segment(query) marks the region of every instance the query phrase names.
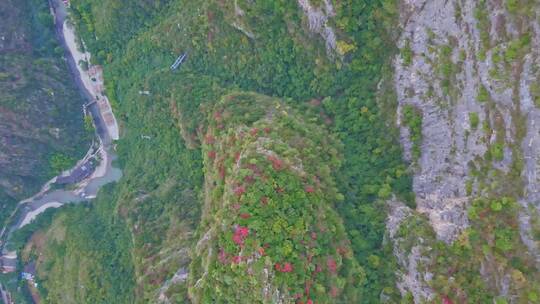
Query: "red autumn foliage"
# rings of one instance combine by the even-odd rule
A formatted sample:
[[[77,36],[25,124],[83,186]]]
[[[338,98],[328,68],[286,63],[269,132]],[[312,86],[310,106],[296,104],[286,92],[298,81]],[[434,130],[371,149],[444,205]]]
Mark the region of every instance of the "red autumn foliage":
[[[291,264],[287,262],[283,265],[282,272],[292,272],[293,270],[292,264]]]
[[[240,196],[246,192],[246,190],[244,186],[238,186],[238,187],[234,189],[234,193],[238,196]]]
[[[206,134],[205,140],[206,144],[212,144],[216,141],[215,140],[214,136],[213,136],[209,134],[207,136]]]
[[[239,256],[234,256],[232,260],[233,263],[235,264],[239,264],[241,262],[242,258]]]
[[[219,253],[218,255],[218,259],[221,263],[225,264],[227,263],[228,255],[223,249],[224,248],[221,248]]]
[[[282,170],[284,167],[284,162],[278,158],[272,155],[271,155],[267,157],[268,161],[270,161],[272,164],[273,169],[277,171]]]
[[[449,298],[447,297],[449,296],[444,296],[442,299],[442,304],[454,304],[452,300]]]
[[[308,299],[306,303],[307,304],[313,304],[314,302],[310,299]]]
[[[213,151],[208,151],[207,156],[211,159],[215,159],[216,157],[216,152],[212,150]]]
[[[327,261],[327,265],[328,269],[331,273],[336,274],[337,272],[337,266],[336,262],[332,257],[328,257]]]
[[[233,242],[240,246],[243,246],[244,242],[243,238],[240,236],[236,234],[234,234],[232,238]]]
[[[252,136],[256,136],[258,134],[259,130],[258,128],[252,128],[250,131],[250,133]]]
[[[265,255],[265,249],[261,247],[258,249],[258,251],[261,256]]]
[[[249,234],[249,230],[247,227],[239,226],[238,226],[235,231],[232,238],[233,242],[240,246],[243,246],[245,240]]]
[[[238,226],[236,230],[235,229],[235,233],[236,233],[242,236],[243,237],[247,237],[249,234],[249,228],[241,226]]]
[[[240,217],[244,219],[247,219],[251,217],[249,213],[243,213],[239,215],[241,216]]]
[[[313,281],[309,280],[307,281],[306,281],[305,285],[305,289],[304,291],[307,297],[309,297],[310,293],[310,290],[312,282]]]
[[[223,164],[220,164],[219,167],[219,175],[221,179],[224,179],[225,177],[226,170]]]
[[[264,130],[265,133],[268,134],[271,132],[271,128],[267,127],[265,127]]]
[[[291,263],[287,262],[285,262],[282,266],[280,263],[276,263],[275,265],[275,269],[280,272],[285,273],[291,272],[293,271],[293,267]]]
[[[338,288],[334,286],[331,286],[330,293],[331,297],[335,297],[334,298],[338,296],[338,292],[339,292]]]
[[[315,190],[313,186],[308,185],[308,186],[305,187],[305,192],[309,193],[313,193]]]

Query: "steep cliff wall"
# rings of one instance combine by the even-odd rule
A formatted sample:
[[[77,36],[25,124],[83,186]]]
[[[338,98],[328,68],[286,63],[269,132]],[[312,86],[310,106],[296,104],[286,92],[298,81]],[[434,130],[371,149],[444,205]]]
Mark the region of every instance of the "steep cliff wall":
[[[512,303],[522,301],[528,297],[535,299],[538,291],[532,282],[538,278],[538,225],[535,219],[538,215],[538,155],[539,128],[537,123],[539,112],[537,76],[539,33],[538,21],[539,5],[533,1],[420,1],[402,1],[400,21],[404,29],[398,42],[401,54],[395,58],[395,86],[399,103],[398,114],[402,143],[414,174],[413,186],[416,194],[417,212],[426,216],[438,239],[451,247],[480,236],[486,240],[476,268],[469,271],[476,272],[486,283],[486,292]],[[436,270],[423,267],[423,273],[431,275],[418,278],[425,285],[437,286]],[[453,289],[463,291],[454,297],[457,302],[471,301],[462,283]],[[432,258],[438,255],[431,250],[438,245],[434,241],[423,254],[424,258]],[[427,297],[450,297],[439,289]],[[414,290],[416,303],[427,296]],[[474,248],[482,243],[471,240],[472,256],[476,255]],[[531,267],[526,270],[516,264],[516,260]],[[453,276],[451,271],[446,278],[457,279],[459,274]],[[508,241],[509,250],[501,244]],[[460,253],[453,253],[457,260]],[[486,226],[488,220],[495,221]]]

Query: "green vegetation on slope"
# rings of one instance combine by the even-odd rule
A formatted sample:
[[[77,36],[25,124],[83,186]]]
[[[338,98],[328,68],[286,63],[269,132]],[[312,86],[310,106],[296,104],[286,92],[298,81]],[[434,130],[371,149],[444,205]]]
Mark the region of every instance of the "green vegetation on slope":
[[[187,266],[189,261],[174,254],[192,246],[202,195],[202,172],[206,178],[215,171],[202,167],[202,157],[208,157],[205,143],[200,141],[211,122],[206,117],[215,102],[232,90],[251,91],[282,98],[290,106],[319,119],[337,138],[336,153],[344,155],[340,166],[330,163],[331,159],[320,159],[321,166],[334,167],[328,173],[336,182],[336,193],[343,193],[343,201],[319,198],[320,206],[313,210],[326,210],[332,202],[342,217],[355,261],[346,259],[350,265],[359,264],[365,269],[365,280],[356,286],[364,303],[378,303],[383,289],[388,296],[397,297],[393,275],[393,259],[388,247],[383,244],[386,215],[382,204],[375,202],[389,197],[393,192],[412,203],[411,181],[401,161],[401,152],[391,123],[396,101],[388,84],[379,96],[377,87],[383,75],[383,67],[393,53],[392,42],[387,33],[396,15],[395,1],[341,1],[335,4],[336,16],[333,20],[340,45],[349,49],[343,61],[328,59],[324,43],[307,29],[306,17],[295,1],[239,1],[236,9],[232,2],[212,1],[161,1],[152,6],[141,0],[72,0],[74,22],[90,50],[104,66],[107,90],[125,133],[117,148],[125,176],[113,191],[119,195],[109,201],[126,222],[133,238],[133,253],[136,282],[136,302],[146,302],[156,298],[158,291],[173,274]],[[291,181],[290,191],[305,194],[301,181],[293,174],[280,172],[274,177],[277,182]],[[336,267],[341,265],[333,243],[323,237],[318,247],[336,260]],[[167,290],[166,295],[178,302],[182,301],[186,286],[181,282]],[[319,291],[330,287],[325,280],[333,275],[325,273],[320,280],[322,288],[313,287],[313,293],[324,302],[332,302]],[[178,71],[172,72],[167,69],[177,56],[187,50],[188,58]],[[278,272],[279,281],[297,289],[306,280],[288,281],[286,275]],[[345,287],[347,280],[337,280],[337,295],[346,300]],[[269,254],[281,266],[278,249],[275,245]],[[287,140],[288,125],[273,135]],[[124,22],[127,17],[130,27],[114,26]],[[150,91],[150,95],[139,95],[142,90]],[[338,228],[340,219],[331,220]],[[244,277],[238,284],[249,284]],[[105,10],[107,18],[97,15]],[[314,135],[323,130],[314,128]],[[329,217],[336,215],[329,209]]]
[[[411,142],[412,142],[412,157],[416,162],[421,155],[422,129],[422,112],[413,105],[405,105],[403,108],[403,124],[409,128]]]
[[[73,160],[81,157],[88,148],[92,133],[85,130],[83,124],[83,114],[81,109],[84,99],[77,91],[66,64],[62,59],[63,51],[55,37],[52,17],[49,12],[47,1],[35,0],[7,0],[0,3],[0,13],[2,17],[0,51],[0,141],[2,145],[0,156],[0,221],[2,225],[13,209],[15,201],[22,199],[38,191],[44,182],[74,164]]]
[[[285,106],[278,100],[254,94],[239,93],[225,96],[211,111],[203,151],[205,155],[206,193],[203,217],[199,229],[201,238],[192,254],[196,257],[192,264],[190,294],[195,303],[267,303],[279,300],[289,304],[295,301],[326,303],[354,303],[360,301],[360,286],[364,279],[363,272],[354,259],[342,222],[334,209],[334,204],[344,197],[338,193],[331,172],[340,164],[335,140],[315,124],[305,122],[298,113]]]
[[[108,200],[114,200],[117,195],[111,191],[115,187],[111,185],[101,192],[101,198],[91,204],[65,207],[56,213],[48,228],[33,235],[29,244],[22,252],[25,263],[33,259],[36,263],[40,295],[44,303],[133,303],[135,285],[130,251],[132,246],[130,234],[121,218],[115,216],[114,207]],[[43,218],[47,222],[51,221],[52,211],[33,225],[43,226]],[[28,235],[26,227],[15,234],[15,239],[22,238]]]
[[[402,239],[399,244],[406,252],[410,252],[413,245],[424,244],[422,253],[425,258],[418,263],[419,271],[432,273],[433,279],[428,282],[435,292],[434,302],[439,303],[445,299],[457,303],[507,303],[508,296],[500,296],[498,282],[504,278],[508,294],[515,296],[519,303],[535,303],[539,300],[540,290],[536,282],[539,280],[535,265],[535,261],[521,241],[519,233],[518,211],[520,207],[515,200],[507,197],[501,198],[483,198],[474,200],[468,211],[468,216],[471,226],[462,232],[458,238],[451,245],[436,240],[434,231],[427,220],[419,215],[412,216],[401,225],[397,237]],[[495,278],[486,282],[485,275]]]

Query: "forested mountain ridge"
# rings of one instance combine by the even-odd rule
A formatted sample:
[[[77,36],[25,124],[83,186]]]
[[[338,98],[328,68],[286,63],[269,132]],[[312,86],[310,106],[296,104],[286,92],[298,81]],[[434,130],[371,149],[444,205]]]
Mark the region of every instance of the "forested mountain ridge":
[[[69,75],[67,64],[61,58],[63,53],[54,36],[53,20],[49,13],[47,3],[40,1],[17,1],[5,0],[0,5],[0,12],[2,21],[0,25],[0,199],[0,220],[2,224],[11,211],[15,202],[36,193],[46,180],[73,165],[75,159],[84,154],[89,145],[89,133],[85,130],[82,115],[83,98],[77,91],[73,80]]]
[[[36,259],[44,302],[128,303],[539,303],[538,232],[535,167],[537,154],[536,100],[538,4],[530,0],[364,1],[299,0],[295,1],[71,0],[71,18],[94,59],[104,66],[107,91],[124,132],[117,148],[124,176],[118,184],[106,188],[93,205],[63,210],[25,246],[26,260]],[[187,59],[174,72],[169,66],[183,53]],[[95,237],[95,246],[87,245]]]
[[[207,205],[209,187],[204,182],[213,171],[206,166],[206,129],[212,124],[208,109],[232,91],[255,92],[283,98],[283,109],[291,107],[308,115],[303,118],[313,131],[302,131],[318,134],[312,123],[324,125],[336,137],[334,156],[343,160],[333,165],[326,163],[332,160],[314,154],[320,166],[330,166],[324,174],[335,180],[335,187],[322,186],[329,182],[320,180],[321,187],[341,194],[320,201],[321,210],[331,218],[334,208],[344,220],[335,217],[335,230],[348,232],[335,240],[342,243],[337,249],[329,243],[323,231],[320,238],[311,242],[324,244],[312,258],[322,267],[321,279],[314,277],[311,293],[300,295],[304,300],[332,302],[340,298],[344,301],[377,301],[384,287],[385,298],[397,298],[400,295],[393,284],[392,259],[386,257],[392,248],[383,244],[385,214],[382,198],[390,197],[393,187],[403,200],[411,200],[410,181],[401,160],[397,131],[388,131],[385,117],[376,100],[378,98],[385,107],[392,108],[392,94],[376,94],[383,64],[389,58],[381,49],[391,54],[393,47],[380,47],[392,41],[384,29],[396,13],[395,6],[375,2],[367,6],[344,2],[338,6],[330,5],[325,12],[308,2],[163,1],[150,6],[138,1],[71,1],[72,19],[90,51],[104,66],[107,90],[125,132],[117,145],[125,176],[112,191],[118,194],[110,202],[118,212],[115,217],[126,221],[133,242],[128,249],[132,252],[136,284],[133,290],[137,302],[182,302],[191,294],[194,300],[198,291],[187,277],[196,278],[197,264],[190,259],[197,258],[196,239],[205,235],[199,226],[200,210]],[[292,244],[280,249],[278,245],[266,250],[270,253],[264,258],[275,268],[279,291],[284,281],[297,290],[308,281],[301,278],[290,281],[285,278],[305,275],[301,270],[303,251],[298,246],[311,246],[283,233]],[[66,243],[71,249],[56,252],[51,250],[37,268],[51,302],[63,294],[75,292],[75,299],[96,299],[95,294],[68,289],[58,274],[61,268],[47,266],[47,259],[71,261],[66,253],[77,249],[76,244]],[[178,55],[188,52],[188,60],[175,72],[168,69]],[[126,16],[138,16],[128,22],[139,22],[127,29],[111,26]],[[83,282],[90,279],[83,274],[95,268],[95,263],[84,263],[77,268]],[[325,35],[324,20],[340,19],[340,27],[332,25],[333,35]],[[116,284],[109,276],[96,277],[86,284]],[[347,279],[324,284],[326,275],[347,278],[343,271],[353,274]],[[285,126],[272,134],[285,140],[290,132]],[[284,303],[293,301],[295,294],[282,294]],[[212,296],[213,289],[205,289],[198,299]],[[306,195],[306,186],[298,184],[299,190],[289,189]],[[350,18],[363,18],[369,29]],[[128,299],[129,289],[124,289],[126,297],[118,294],[115,299]],[[106,8],[110,19],[96,14]],[[225,301],[228,296],[215,294],[217,301]],[[287,232],[290,228],[286,220],[282,226]],[[240,285],[246,276],[237,275]],[[298,215],[293,212],[290,221],[295,221]],[[85,227],[92,235],[95,228]],[[128,41],[117,45],[114,41]],[[106,294],[102,301],[110,301]],[[363,39],[372,43],[359,43]]]
[[[343,302],[348,303],[361,301],[359,287],[363,282],[365,274],[354,259],[343,225],[333,206],[344,198],[338,191],[330,173],[339,165],[338,143],[320,128],[303,120],[300,115],[276,99],[254,94],[234,93],[224,96],[209,113],[209,127],[206,133],[203,147],[205,170],[205,194],[203,215],[199,226],[200,236],[192,255],[194,259],[190,268],[189,298],[195,302],[262,302],[289,303],[295,301]]]

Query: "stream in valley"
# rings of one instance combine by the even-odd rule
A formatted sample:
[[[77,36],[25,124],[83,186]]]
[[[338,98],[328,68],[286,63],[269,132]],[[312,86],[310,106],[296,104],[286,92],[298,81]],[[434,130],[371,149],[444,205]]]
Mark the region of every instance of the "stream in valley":
[[[74,28],[67,23],[67,10],[62,0],[49,0],[51,11],[54,15],[56,36],[65,52],[65,56],[71,75],[80,91],[85,97],[87,103],[86,110],[92,117],[99,144],[98,148],[92,145],[88,154],[94,154],[99,156],[99,163],[92,173],[82,181],[78,180],[73,184],[69,184],[61,190],[51,190],[51,186],[57,180],[57,176],[45,184],[40,192],[32,197],[20,202],[7,224],[0,232],[0,251],[2,255],[0,259],[0,270],[6,272],[15,271],[17,264],[17,254],[8,250],[7,244],[13,232],[30,223],[37,216],[49,208],[57,208],[69,203],[78,203],[95,198],[100,188],[109,183],[117,181],[121,178],[122,174],[121,170],[113,166],[113,161],[117,158],[114,148],[113,139],[117,139],[118,129],[114,115],[112,124],[110,118],[112,111],[105,98],[108,117],[103,117],[104,109],[103,99],[99,100],[91,86],[88,79],[93,78],[87,71],[83,71],[78,65],[77,57],[87,54],[76,49]],[[71,170],[63,175],[62,178],[74,179],[87,162],[86,156]]]

